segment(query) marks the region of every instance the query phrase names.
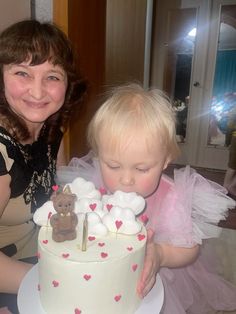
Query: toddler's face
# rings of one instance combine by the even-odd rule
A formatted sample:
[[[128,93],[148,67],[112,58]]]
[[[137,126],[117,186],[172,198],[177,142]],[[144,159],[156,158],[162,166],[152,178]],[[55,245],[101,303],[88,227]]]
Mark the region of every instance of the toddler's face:
[[[120,145],[121,149],[115,149],[106,143],[110,143],[106,139],[107,135],[105,135],[100,138],[98,155],[102,174],[105,185],[108,190],[113,193],[117,190],[120,190],[124,192],[135,192],[144,197],[150,196],[157,188],[163,170],[167,167],[168,163],[165,150],[160,143],[156,142],[152,147],[147,145],[145,138],[138,135],[124,139],[124,145]]]

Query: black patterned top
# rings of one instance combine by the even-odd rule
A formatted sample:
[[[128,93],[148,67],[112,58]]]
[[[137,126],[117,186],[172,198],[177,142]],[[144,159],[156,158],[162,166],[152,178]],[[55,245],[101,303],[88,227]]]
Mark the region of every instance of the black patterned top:
[[[57,155],[62,137],[62,132],[58,131],[57,141],[52,144],[47,144],[48,131],[45,127],[41,133],[37,141],[32,144],[23,145],[18,142],[2,127],[0,127],[0,175],[10,174],[11,178],[11,182],[10,186],[11,192],[10,199],[0,219],[0,248],[16,242],[26,237],[28,233],[32,232],[35,227],[32,221],[33,212],[45,202],[48,200],[52,192],[52,187],[55,183],[54,178],[56,171],[56,163]]]

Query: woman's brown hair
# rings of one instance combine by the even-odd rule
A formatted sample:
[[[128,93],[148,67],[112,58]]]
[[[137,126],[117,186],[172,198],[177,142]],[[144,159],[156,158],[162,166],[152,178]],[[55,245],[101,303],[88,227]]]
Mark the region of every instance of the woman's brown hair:
[[[53,141],[59,128],[63,128],[65,130],[73,109],[76,109],[81,101],[87,89],[87,85],[85,81],[77,71],[76,68],[74,55],[72,49],[72,45],[67,37],[56,25],[49,23],[41,23],[35,20],[25,20],[14,24],[3,31],[0,36],[0,112],[2,123],[7,129],[12,131],[18,140],[24,140],[29,137],[29,133],[24,123],[10,108],[5,98],[3,76],[3,66],[10,64],[18,64],[29,61],[31,66],[38,65],[48,61],[55,65],[61,66],[67,75],[68,85],[64,103],[60,110],[48,118],[45,123],[49,130],[48,142]]]

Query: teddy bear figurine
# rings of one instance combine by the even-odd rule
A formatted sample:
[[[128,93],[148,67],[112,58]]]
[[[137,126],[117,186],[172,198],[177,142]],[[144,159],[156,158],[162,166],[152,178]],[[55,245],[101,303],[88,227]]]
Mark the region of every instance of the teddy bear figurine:
[[[51,216],[50,223],[53,229],[52,234],[52,239],[56,242],[63,242],[67,240],[72,240],[76,238],[76,227],[78,223],[78,219],[76,214],[74,213],[74,209],[75,205],[76,195],[71,193],[70,191],[65,191],[61,192],[57,192],[52,195],[51,198],[54,207],[57,213]]]

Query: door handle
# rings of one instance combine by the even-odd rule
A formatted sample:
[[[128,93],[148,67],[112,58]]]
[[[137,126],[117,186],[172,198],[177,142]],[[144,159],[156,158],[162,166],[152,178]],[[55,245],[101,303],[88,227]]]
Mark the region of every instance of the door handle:
[[[197,81],[193,83],[194,88],[195,87],[199,87],[200,85],[201,84]]]

